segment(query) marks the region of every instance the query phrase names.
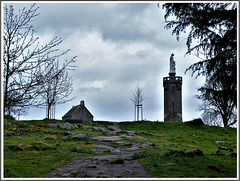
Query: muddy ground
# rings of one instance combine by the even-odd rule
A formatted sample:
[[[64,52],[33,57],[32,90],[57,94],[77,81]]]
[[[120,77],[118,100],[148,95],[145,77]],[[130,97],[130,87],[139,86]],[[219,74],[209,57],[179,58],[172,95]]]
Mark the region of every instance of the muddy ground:
[[[119,141],[122,139],[122,136],[131,138],[134,134],[134,132],[128,132],[124,135],[117,135],[117,132],[120,132],[121,130],[117,122],[113,122],[113,125],[109,126],[115,131],[108,131],[108,136],[101,136],[89,138],[96,144],[94,146],[98,148],[98,149],[93,150],[98,153],[101,153],[105,150],[111,151],[111,155],[103,155],[87,157],[81,157],[77,158],[72,162],[66,165],[56,169],[46,174],[46,178],[151,178],[152,176],[148,174],[144,168],[137,160],[132,158],[132,154],[139,152],[138,149],[140,147],[150,147],[155,145],[147,142],[140,143],[128,142]],[[122,148],[115,148],[111,147],[114,140],[114,144],[125,145],[129,145]]]

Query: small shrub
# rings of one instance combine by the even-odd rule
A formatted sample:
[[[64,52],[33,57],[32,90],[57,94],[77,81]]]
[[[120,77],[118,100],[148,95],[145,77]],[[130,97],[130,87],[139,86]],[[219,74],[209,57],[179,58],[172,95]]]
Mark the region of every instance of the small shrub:
[[[136,159],[145,158],[146,156],[147,155],[143,152],[139,152],[141,153],[134,153],[131,157],[132,159]]]
[[[174,166],[178,164],[175,163],[167,163],[167,166]]]
[[[11,120],[15,120],[15,118],[13,116],[9,115],[4,115],[4,119]]]
[[[216,155],[224,155],[228,152],[233,152],[233,149],[232,148],[228,148],[222,147],[221,146],[217,148],[214,153]]]
[[[201,120],[203,119],[197,118],[199,119],[195,119],[186,123],[196,126],[204,125],[203,121]]]
[[[110,163],[113,164],[123,164],[124,163],[124,159],[122,158],[118,158],[116,159],[111,161]]]
[[[111,131],[115,131],[113,128],[109,127],[108,126],[108,130]]]
[[[122,130],[116,133],[118,135],[127,134],[129,132],[125,131]]]
[[[9,145],[7,148],[12,151],[23,151],[23,149],[17,145]]]
[[[172,150],[168,153],[171,155],[174,155],[175,157],[186,156],[186,154],[182,151]]]
[[[192,151],[186,152],[186,153],[182,151],[172,150],[168,153],[164,155],[166,156],[170,155],[174,155],[174,157],[188,156],[189,157],[200,156],[204,156],[203,152],[199,149],[197,149]]]
[[[221,171],[218,167],[213,164],[209,164],[205,167],[208,169],[213,170],[218,172],[222,172]]]
[[[34,150],[33,146],[31,145],[27,145],[21,144],[18,146],[24,150],[30,151]]]
[[[33,148],[38,151],[42,151],[43,149],[43,151],[51,149],[53,149],[51,146],[43,142],[39,141],[33,144]]]
[[[237,157],[237,153],[235,152],[231,152],[226,155],[233,157]]]
[[[87,149],[78,148],[74,146],[70,149],[71,152],[82,153],[90,154],[94,153],[94,151]]]
[[[25,129],[28,131],[34,132],[33,133],[41,131],[40,130],[40,128],[34,127],[32,127],[30,128]]]
[[[54,135],[48,135],[44,137],[44,140],[56,140],[58,138]]]
[[[198,149],[191,151],[186,153],[187,156],[204,156],[203,152],[198,148]]]
[[[81,153],[81,149],[76,147],[73,147],[69,150],[72,152],[74,152]]]
[[[159,165],[156,163],[153,164],[149,167],[154,168],[159,168]]]

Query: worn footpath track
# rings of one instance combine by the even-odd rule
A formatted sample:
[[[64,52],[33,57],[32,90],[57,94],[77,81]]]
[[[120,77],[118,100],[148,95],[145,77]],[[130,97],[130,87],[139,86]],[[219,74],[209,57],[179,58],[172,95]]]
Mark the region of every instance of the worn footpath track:
[[[132,156],[135,153],[139,152],[138,149],[140,147],[152,146],[152,143],[145,143],[141,144],[137,143],[136,144],[132,143],[130,144],[127,142],[119,142],[119,144],[132,145],[123,149],[110,148],[112,147],[108,146],[114,141],[120,140],[121,136],[115,134],[121,131],[118,123],[114,121],[110,127],[115,131],[109,131],[107,136],[94,137],[90,139],[95,143],[94,147],[95,146],[101,149],[109,149],[115,155],[103,155],[87,157],[82,157],[76,158],[70,163],[66,165],[56,169],[46,174],[46,178],[151,178],[152,176],[147,173],[143,166],[139,163],[137,159],[133,159]],[[95,151],[101,151],[100,149]]]

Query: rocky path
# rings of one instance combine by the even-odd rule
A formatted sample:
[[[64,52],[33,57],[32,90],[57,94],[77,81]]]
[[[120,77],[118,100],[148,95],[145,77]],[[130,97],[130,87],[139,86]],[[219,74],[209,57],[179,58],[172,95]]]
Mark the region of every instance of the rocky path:
[[[121,130],[118,122],[112,122],[113,125],[109,126],[111,128],[115,130],[113,131],[120,132]]]
[[[58,168],[55,170],[45,175],[49,178],[85,178],[141,178],[151,178],[151,175],[150,175],[146,172],[144,168],[138,161],[131,158],[131,157],[134,152],[122,152],[115,155],[110,155],[96,156],[90,157],[86,159],[82,157],[76,159],[71,163],[65,166]]]
[[[110,127],[112,131],[109,131],[107,136],[101,136],[89,138],[96,144],[94,146],[98,148],[92,150],[97,153],[101,153],[105,150],[111,151],[112,155],[106,155],[92,156],[87,158],[83,157],[77,158],[69,164],[56,169],[50,172],[45,176],[48,178],[151,178],[152,176],[148,174],[144,168],[137,160],[132,158],[132,154],[139,152],[138,149],[140,147],[144,147],[155,146],[152,144],[147,142],[139,143],[121,141],[122,137],[127,137],[131,138],[134,133],[130,131],[128,135],[117,135],[117,133],[121,131],[119,124],[117,122],[113,122],[113,123]],[[122,146],[127,145],[129,146]]]

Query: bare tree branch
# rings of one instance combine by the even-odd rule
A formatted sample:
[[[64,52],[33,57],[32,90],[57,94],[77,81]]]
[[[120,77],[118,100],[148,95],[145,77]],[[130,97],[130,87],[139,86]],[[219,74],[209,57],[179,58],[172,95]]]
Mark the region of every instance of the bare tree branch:
[[[140,105],[143,101],[145,98],[143,96],[143,89],[141,87],[137,86],[137,87],[133,93],[132,97],[129,98],[137,105]]]
[[[63,38],[59,37],[55,37],[49,42],[41,46],[38,41],[39,38],[34,36],[35,31],[31,22],[38,16],[36,4],[32,4],[28,9],[24,8],[17,13],[14,12],[14,8],[12,5],[4,7],[4,12],[3,43],[4,43],[3,47],[4,83],[3,87],[4,93],[4,112],[9,115],[14,113],[15,108],[34,106],[40,106],[42,102],[38,100],[39,96],[44,92],[42,88],[48,83],[60,76],[65,70],[73,68],[71,64],[75,62],[76,57],[66,60],[62,67],[52,74],[47,74],[53,70],[46,68],[59,59],[70,51],[70,49],[61,52],[57,47],[59,45],[63,42]]]

